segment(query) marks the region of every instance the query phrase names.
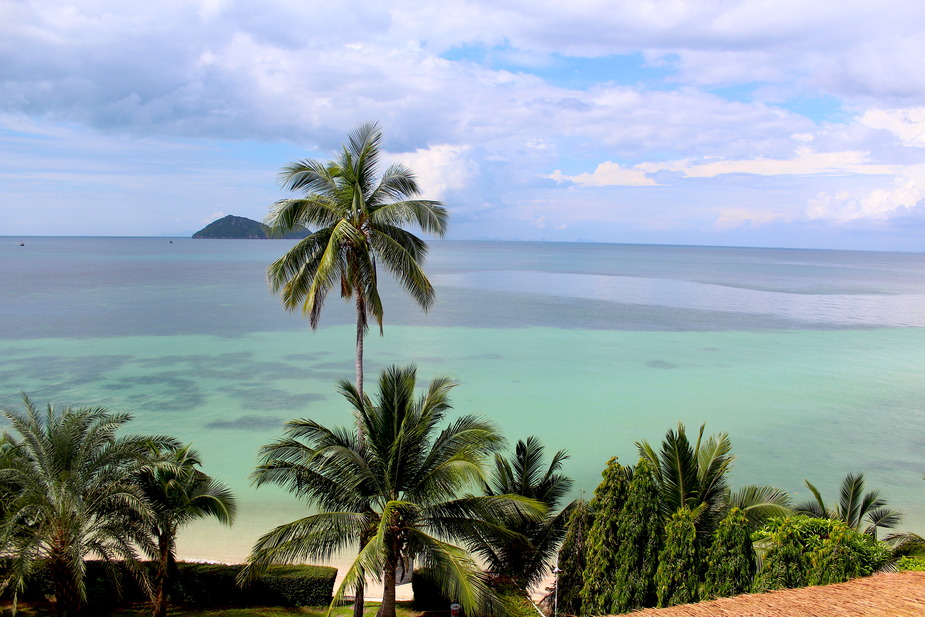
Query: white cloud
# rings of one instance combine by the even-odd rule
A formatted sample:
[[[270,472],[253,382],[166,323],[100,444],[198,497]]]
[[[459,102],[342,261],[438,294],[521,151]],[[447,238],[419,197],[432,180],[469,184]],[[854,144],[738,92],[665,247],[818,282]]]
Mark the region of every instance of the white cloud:
[[[809,148],[802,147],[797,149],[792,157],[785,159],[760,158],[732,160],[686,160],[663,163],[658,162],[639,164],[639,168],[649,173],[664,171],[681,172],[687,178],[707,178],[725,174],[734,174],[739,173],[765,176],[839,174],[891,175],[897,172],[897,166],[880,164],[870,161],[867,153],[854,151],[836,152],[816,152]]]
[[[888,219],[898,216],[904,216],[912,208],[917,206],[925,200],[925,166],[916,166],[905,169],[903,175],[895,179],[891,185],[864,193],[860,193],[848,191],[822,192],[809,200],[805,209],[805,217],[810,220],[830,221],[840,224],[867,219],[874,221]]]
[[[575,221],[596,233],[600,223],[680,230],[769,226],[807,219],[832,222],[903,216],[923,185],[914,167],[925,163],[925,42],[920,35],[925,3],[909,0],[821,0],[817,2],[749,0],[582,0],[570,3],[518,0],[450,0],[437,4],[400,0],[381,6],[358,0],[324,4],[274,0],[258,4],[218,0],[168,0],[145,4],[98,0],[0,2],[0,141],[13,147],[0,195],[4,208],[29,212],[31,183],[44,182],[48,204],[63,202],[52,190],[56,183],[96,192],[79,213],[97,203],[143,204],[149,216],[196,222],[214,209],[252,216],[276,196],[271,178],[290,156],[332,157],[348,132],[361,122],[378,120],[385,130],[384,148],[417,172],[426,197],[447,200],[455,219],[484,223],[544,221],[546,232],[578,233]],[[149,201],[140,195],[158,186],[170,187],[171,198]],[[241,178],[250,178],[251,190],[227,190]]]
[[[387,153],[382,157],[385,164],[401,163],[409,167],[415,173],[423,198],[440,200],[445,198],[448,192],[464,189],[476,174],[479,166],[469,157],[469,148],[444,144],[417,150],[413,152],[396,154]]]
[[[656,182],[646,176],[645,172],[639,169],[628,169],[610,161],[605,161],[597,166],[593,173],[584,173],[572,176],[563,174],[560,169],[547,176],[557,182],[571,182],[583,186],[599,187],[604,186],[656,186]]]
[[[859,121],[870,128],[887,130],[898,138],[903,145],[913,147],[925,147],[925,107],[914,107],[916,108],[893,109],[869,109],[864,112]]]
[[[782,212],[755,208],[731,207],[729,208],[723,208],[716,219],[714,226],[717,230],[726,231],[743,227],[759,227],[776,221],[788,219],[787,215]]]

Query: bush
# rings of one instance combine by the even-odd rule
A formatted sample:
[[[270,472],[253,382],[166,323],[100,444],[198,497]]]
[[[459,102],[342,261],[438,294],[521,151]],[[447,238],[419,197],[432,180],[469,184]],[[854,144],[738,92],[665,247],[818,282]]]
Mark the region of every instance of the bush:
[[[595,490],[593,498],[588,506],[590,526],[584,539],[584,569],[582,573],[582,586],[579,591],[577,603],[581,608],[581,615],[605,615],[612,612],[610,598],[613,591],[613,573],[616,566],[615,559],[618,546],[617,534],[619,530],[617,520],[625,504],[629,487],[630,473],[613,456],[602,473],[602,481]]]
[[[236,605],[245,606],[327,606],[332,599],[336,568],[319,566],[272,566],[266,575],[259,578],[250,586],[242,589],[236,583],[235,577],[244,566],[189,563],[180,562],[171,577],[170,602],[205,607]],[[89,606],[98,614],[109,612],[121,603],[148,601],[148,597],[134,575],[120,562],[87,561],[86,581]],[[19,596],[22,601],[42,601],[54,593],[46,562],[38,561],[27,581],[25,591]],[[143,566],[153,572],[154,565],[146,562]],[[0,561],[0,571],[5,566]]]
[[[617,532],[616,537],[617,545],[612,576],[612,607],[603,614],[624,613],[640,608],[656,606],[657,601],[656,576],[662,544],[663,527],[659,512],[660,500],[659,489],[655,479],[653,464],[646,458],[639,459],[630,482],[625,504],[616,519]]]
[[[902,556],[898,561],[896,565],[898,571],[925,571],[925,558],[919,557]]]
[[[700,560],[695,522],[696,514],[684,505],[672,517],[665,529],[665,544],[659,556],[659,561],[655,577],[658,601],[660,608],[699,601],[700,575]]]
[[[763,564],[755,583],[755,591],[835,583],[869,575],[886,565],[890,559],[890,548],[869,535],[856,531],[841,521],[803,516],[773,519],[753,536],[754,545],[761,555]]]
[[[244,565],[235,565],[179,563],[172,601],[206,607],[234,605],[247,606],[316,606],[329,604],[332,598],[336,568],[320,566],[271,566],[267,573],[245,588],[236,585],[236,577]]]
[[[706,557],[707,564],[702,593],[702,598],[728,597],[747,592],[751,588],[756,568],[754,551],[748,527],[748,519],[744,512],[738,508],[732,508],[719,524]]]

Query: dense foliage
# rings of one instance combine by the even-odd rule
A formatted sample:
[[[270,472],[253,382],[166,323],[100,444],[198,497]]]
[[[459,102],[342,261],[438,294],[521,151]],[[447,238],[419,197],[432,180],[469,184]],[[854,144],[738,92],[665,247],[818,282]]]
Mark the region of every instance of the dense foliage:
[[[869,491],[865,493],[865,483],[863,474],[855,474],[849,473],[843,480],[840,487],[838,504],[834,507],[827,506],[818,489],[806,479],[804,482],[814,496],[814,501],[807,501],[797,505],[793,510],[797,513],[817,518],[825,518],[842,521],[855,531],[862,531],[876,538],[878,528],[892,529],[900,522],[902,517],[900,513],[887,507],[886,501],[879,496],[879,491]]]
[[[537,438],[531,436],[525,441],[517,441],[513,457],[507,458],[496,454],[494,472],[484,488],[485,495],[517,495],[537,501],[548,509],[542,519],[516,511],[508,512],[504,518],[492,521],[497,528],[485,527],[484,532],[471,540],[470,547],[480,557],[489,573],[501,584],[511,584],[525,592],[548,574],[554,564],[557,550],[565,534],[565,525],[573,507],[573,503],[558,512],[559,504],[572,487],[573,480],[560,473],[562,464],[568,457],[565,451],[556,451],[548,465],[544,465],[544,447]]]
[[[503,442],[492,423],[467,414],[443,425],[451,405],[448,392],[456,385],[446,378],[434,379],[420,397],[415,396],[416,367],[390,367],[381,373],[376,401],[361,397],[352,384],[343,380],[339,388],[358,416],[367,439],[361,448],[357,432],[344,428],[329,429],[309,419],[289,422],[285,437],[264,447],[255,477],[258,484],[276,483],[317,509],[317,513],[277,527],[258,539],[242,577],[243,582],[259,576],[269,564],[328,558],[361,538],[359,554],[336,591],[333,601],[338,601],[361,580],[371,575],[383,580],[382,617],[395,617],[396,571],[414,560],[428,568],[443,594],[461,604],[469,616],[502,609],[477,566],[464,550],[446,539],[465,540],[485,532],[490,523],[518,512],[539,518],[545,511],[536,501],[514,496],[459,496],[465,487],[484,482],[484,464]]]
[[[625,504],[616,519],[616,543],[617,547],[612,582],[611,613],[620,613],[655,605],[656,599],[655,575],[657,570],[662,543],[663,529],[659,512],[659,490],[651,462],[643,456],[637,464],[630,482]]]
[[[274,566],[247,588],[237,586],[236,577],[245,566],[177,562],[170,586],[171,603],[198,607],[243,606],[312,606],[327,605],[332,597],[336,568],[321,566]],[[85,561],[88,595],[87,612],[94,615],[101,614],[119,604],[143,602],[149,598],[142,583],[131,576],[129,568],[123,563],[108,564],[98,560]],[[22,599],[31,602],[41,601],[55,593],[48,561],[40,561],[31,572]],[[158,565],[153,562],[142,562],[143,569],[152,574]]]
[[[773,519],[753,536],[753,541],[762,559],[762,567],[754,586],[757,591],[834,583],[869,575],[886,565],[892,557],[889,548],[869,535],[855,530],[842,521],[799,515],[780,519]]]
[[[701,563],[698,546],[697,532],[695,522],[697,514],[685,506],[674,513],[665,528],[665,544],[660,554],[655,580],[659,607],[665,607],[695,602],[699,599]]]
[[[201,607],[230,605],[271,606],[316,606],[329,604],[333,594],[334,583],[337,572],[336,568],[320,566],[288,565],[272,566],[244,588],[238,585],[236,579],[245,566],[232,565],[184,563],[179,565],[176,586],[176,601]]]
[[[560,570],[556,577],[556,585],[558,608],[561,613],[575,615],[583,614],[581,599],[581,591],[584,580],[584,573],[586,566],[586,559],[588,534],[593,522],[588,502],[580,499],[573,508],[566,526],[567,532],[560,549],[558,566]]]
[[[25,412],[3,411],[10,428],[5,432],[0,467],[0,485],[8,487],[0,536],[4,552],[11,557],[8,570],[3,573],[3,585],[21,592],[30,573],[38,561],[46,561],[53,586],[57,612],[62,615],[80,615],[87,603],[86,559],[91,557],[120,561],[129,565],[137,564],[137,549],[152,555],[153,547],[148,531],[154,513],[135,479],[152,448],[178,448],[176,441],[166,436],[119,436],[119,431],[132,417],[126,414],[111,413],[102,407],[59,409],[49,405],[43,413],[29,400],[25,398]],[[134,566],[133,571],[142,577],[141,569]]]
[[[756,569],[756,558],[752,543],[748,519],[744,512],[738,508],[732,508],[719,524],[706,556],[706,568],[701,596],[706,599],[734,596],[750,590]]]
[[[631,471],[619,464],[616,458],[611,458],[602,474],[603,480],[596,489],[588,508],[594,521],[587,533],[585,566],[583,575],[584,581],[580,594],[583,615],[605,615],[611,613],[610,598],[613,587],[613,573],[616,566],[616,556],[618,544],[618,529],[617,520],[624,506],[627,496]]]

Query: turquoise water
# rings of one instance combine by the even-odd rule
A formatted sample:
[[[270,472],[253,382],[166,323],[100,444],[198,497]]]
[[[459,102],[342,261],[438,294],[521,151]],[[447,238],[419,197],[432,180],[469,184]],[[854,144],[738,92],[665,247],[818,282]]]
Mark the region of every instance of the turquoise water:
[[[925,533],[925,378],[925,256],[916,254],[575,244],[442,242],[434,245],[427,266],[438,292],[438,303],[426,316],[385,282],[386,333],[372,332],[367,341],[367,379],[387,364],[416,362],[421,380],[446,374],[460,382],[453,396],[458,411],[482,413],[495,421],[510,441],[537,434],[551,450],[565,448],[573,454],[566,467],[580,491],[591,493],[609,456],[635,462],[635,440],[656,441],[679,421],[730,433],[736,455],[734,484],[771,483],[806,499],[802,480],[809,477],[831,500],[844,473],[860,470],[906,518],[906,528]],[[307,416],[327,424],[349,424],[349,411],[335,392],[336,379],[353,379],[353,317],[350,305],[329,297],[319,330],[312,332],[299,316],[286,314],[265,287],[263,269],[290,245],[285,241],[203,241],[142,238],[30,238],[24,247],[0,239],[0,405],[17,407],[20,390],[41,402],[102,405],[134,413],[133,431],[169,433],[192,443],[202,452],[206,471],[233,485],[243,505],[242,517],[231,532],[210,523],[194,526],[180,538],[183,557],[242,559],[256,534],[303,511],[282,492],[248,485],[257,447],[279,436],[283,421]]]

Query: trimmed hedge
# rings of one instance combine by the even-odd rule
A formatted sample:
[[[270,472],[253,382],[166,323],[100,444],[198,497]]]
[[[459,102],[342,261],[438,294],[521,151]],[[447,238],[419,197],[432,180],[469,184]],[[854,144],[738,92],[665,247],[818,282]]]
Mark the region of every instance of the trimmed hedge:
[[[199,607],[243,606],[327,606],[332,598],[337,568],[322,566],[272,566],[267,573],[245,588],[238,587],[235,578],[244,565],[223,565],[180,562],[171,577],[170,603],[187,604]],[[107,564],[101,561],[87,561],[87,584],[89,605],[100,611],[108,611],[122,602],[144,602],[148,599],[139,584],[121,563]],[[40,601],[55,593],[46,564],[40,561],[35,567],[20,598],[25,601]],[[149,572],[153,573],[154,565],[146,562]]]
[[[336,568],[323,566],[272,566],[266,574],[244,588],[238,586],[235,579],[244,566],[235,565],[181,563],[177,565],[179,570],[172,601],[206,607],[235,605],[240,606],[315,606],[328,605],[332,600]]]

